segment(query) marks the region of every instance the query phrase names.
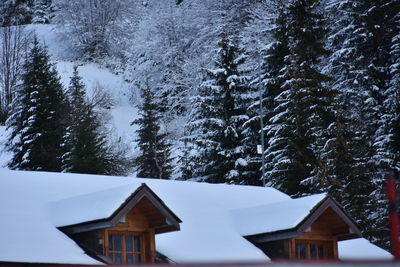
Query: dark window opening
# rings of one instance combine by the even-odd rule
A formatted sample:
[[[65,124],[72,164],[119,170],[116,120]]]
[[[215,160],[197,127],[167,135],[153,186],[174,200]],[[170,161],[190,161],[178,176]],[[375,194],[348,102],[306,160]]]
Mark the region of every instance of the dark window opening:
[[[143,254],[142,245],[143,239],[141,235],[137,233],[130,233],[110,232],[108,236],[108,245],[107,254],[109,258],[111,258],[114,263],[119,264],[138,264],[142,263],[143,258]]]

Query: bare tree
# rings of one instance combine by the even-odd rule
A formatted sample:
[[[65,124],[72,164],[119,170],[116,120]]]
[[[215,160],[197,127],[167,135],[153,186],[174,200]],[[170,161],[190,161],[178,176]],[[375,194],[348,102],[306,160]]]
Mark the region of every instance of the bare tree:
[[[77,47],[82,50],[82,53],[90,58],[101,56],[108,53],[109,42],[113,34],[117,34],[116,29],[118,26],[117,20],[120,19],[120,15],[124,1],[118,0],[71,0],[73,1],[56,0],[54,3],[57,12],[54,18],[55,22],[63,26],[64,33],[70,38],[72,37]]]
[[[9,110],[20,76],[20,72],[22,67],[24,55],[26,51],[30,37],[30,33],[26,31],[23,26],[10,26],[8,27],[0,27],[0,123],[4,123],[9,114]]]

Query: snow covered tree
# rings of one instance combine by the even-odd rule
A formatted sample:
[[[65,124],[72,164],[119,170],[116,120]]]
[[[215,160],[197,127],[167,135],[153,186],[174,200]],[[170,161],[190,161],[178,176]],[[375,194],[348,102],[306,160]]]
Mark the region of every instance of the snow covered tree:
[[[50,23],[52,10],[51,11],[52,4],[52,0],[33,0],[32,17],[32,23],[39,23],[43,24],[46,23]]]
[[[252,85],[257,88],[257,94],[255,98],[258,101],[252,101],[252,103],[248,108],[248,112],[250,119],[245,123],[246,133],[244,140],[248,148],[246,152],[247,156],[251,158],[248,170],[253,172],[253,176],[261,178],[253,183],[257,185],[261,184],[262,176],[261,171],[262,162],[261,158],[263,155],[257,154],[255,144],[260,144],[260,119],[262,115],[263,123],[268,125],[268,121],[274,114],[274,99],[279,93],[283,80],[280,72],[284,65],[284,58],[288,55],[287,40],[284,9],[284,5],[279,1],[272,1],[267,4],[263,3],[256,6],[253,21],[249,27],[250,31],[256,31],[253,38],[256,46],[251,49],[259,52],[253,61],[253,66],[258,65],[254,73]],[[267,158],[271,164],[277,158]],[[262,98],[262,110],[260,110],[260,93]],[[267,140],[265,133],[264,141],[268,148]],[[251,28],[260,23],[256,29]],[[271,10],[273,10],[274,15],[271,15]],[[269,18],[265,13],[266,11],[269,15]]]
[[[396,93],[388,88],[390,73],[388,64],[390,60],[391,42],[398,31],[394,18],[399,11],[399,1],[382,0],[378,1],[330,1],[328,9],[332,15],[333,30],[329,39],[331,48],[334,52],[330,58],[329,65],[330,74],[334,79],[334,88],[338,90],[342,104],[346,107],[342,117],[351,123],[345,125],[350,134],[348,142],[352,144],[351,151],[351,156],[353,160],[351,171],[347,169],[341,170],[348,178],[347,184],[342,190],[342,194],[338,195],[338,199],[347,209],[359,223],[366,236],[382,245],[385,243],[385,224],[377,222],[385,219],[383,190],[385,174],[391,170],[396,169],[394,162],[396,151],[391,148],[393,132],[394,121],[396,116],[392,116],[397,104],[392,104],[396,97]]]
[[[158,106],[155,102],[153,92],[148,88],[143,88],[142,93],[143,102],[139,107],[139,118],[133,121],[133,124],[137,124],[140,128],[137,130],[138,138],[137,140],[140,151],[140,155],[135,158],[135,164],[138,177],[167,179],[171,177],[172,171],[171,145],[167,141],[167,134],[160,131],[160,122],[161,118]]]
[[[21,25],[30,23],[32,19],[32,14],[33,0],[5,0],[0,2],[0,25],[2,26]]]
[[[277,50],[282,53],[274,60],[284,61],[284,67],[277,74],[270,76],[279,78],[271,81],[270,86],[275,92],[273,115],[266,127],[268,131],[269,141],[266,156],[269,184],[278,188],[292,195],[298,195],[310,193],[316,190],[314,185],[320,179],[324,179],[318,173],[318,168],[322,163],[322,153],[327,137],[327,128],[333,119],[332,108],[334,93],[325,83],[330,79],[320,71],[321,61],[328,53],[323,44],[326,32],[323,14],[318,9],[319,1],[310,0],[293,0],[288,3],[284,12],[284,29],[276,31],[288,34],[279,38],[287,41],[288,56],[285,56],[285,42],[280,42],[284,49]],[[276,90],[273,85],[279,85]]]
[[[4,123],[8,117],[10,110],[10,106],[11,104],[21,77],[21,70],[23,63],[24,55],[27,51],[28,45],[30,41],[31,34],[26,30],[24,26],[17,27],[0,27],[0,123]]]
[[[399,93],[400,71],[400,1],[396,0],[389,0],[385,1],[381,1],[373,8],[374,12],[371,12],[373,27],[372,43],[378,50],[378,55],[372,58],[374,65],[375,75],[378,82],[376,87],[379,87],[380,94],[377,94],[379,104],[376,109],[382,108],[378,122],[378,129],[375,133],[374,148],[376,151],[374,155],[375,167],[375,172],[372,182],[374,190],[370,196],[369,204],[371,210],[368,215],[368,221],[366,234],[369,236],[371,241],[385,248],[389,247],[387,220],[387,201],[385,191],[385,181],[388,175],[396,175],[400,169],[400,145],[399,141],[400,119]]]
[[[65,130],[66,104],[64,92],[57,73],[54,67],[50,62],[49,56],[46,49],[39,44],[37,38],[35,38],[32,45],[23,68],[22,83],[13,104],[12,114],[8,121],[8,126],[11,130],[8,149],[12,152],[13,156],[8,166],[13,169],[30,170],[57,171],[61,171],[62,140]]]
[[[64,172],[100,174],[119,174],[114,172],[113,163],[108,161],[110,152],[108,148],[107,137],[102,128],[98,115],[94,110],[93,106],[89,104],[86,97],[85,88],[78,73],[77,67],[74,67],[73,75],[71,78],[68,94],[69,98],[69,118],[68,125],[64,139],[63,148],[65,152],[62,158],[62,168]]]
[[[121,33],[118,27],[121,21],[121,14],[124,9],[128,12],[130,1],[114,0],[76,0],[72,1],[54,0],[53,2],[56,13],[53,20],[63,28],[63,34],[74,42],[75,47],[81,51],[82,55],[90,59],[97,59],[110,53],[110,47],[113,37]]]
[[[215,64],[215,68],[206,70],[207,78],[202,84],[199,90],[199,95],[194,98],[194,107],[192,119],[188,124],[189,134],[186,138],[196,145],[198,149],[198,154],[194,155],[193,161],[198,164],[195,169],[194,176],[201,180],[217,183],[236,183],[234,184],[246,183],[241,175],[241,171],[247,164],[246,160],[242,157],[243,148],[242,139],[242,125],[248,118],[246,111],[247,104],[246,99],[248,89],[245,85],[245,77],[239,68],[244,59],[234,44],[228,37],[222,36],[219,45],[218,58]]]

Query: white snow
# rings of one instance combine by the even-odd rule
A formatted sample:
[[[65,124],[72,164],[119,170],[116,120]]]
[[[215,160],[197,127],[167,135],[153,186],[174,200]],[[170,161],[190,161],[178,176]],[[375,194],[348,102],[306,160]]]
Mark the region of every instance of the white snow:
[[[320,202],[328,196],[325,193],[296,199],[291,199],[279,202],[279,201],[266,205],[259,206],[242,209],[233,210],[232,214],[235,223],[240,234],[244,236],[273,232],[281,230],[291,229],[295,227],[305,218],[309,215],[311,210]]]
[[[56,226],[64,226],[108,217],[143,183],[147,184],[182,221],[181,230],[156,236],[156,249],[177,263],[255,261],[265,261],[269,258],[241,235],[290,227],[306,216],[312,207],[324,198],[324,194],[290,200],[288,196],[274,189],[261,187],[200,183],[165,180],[60,173],[28,172],[0,170],[0,237],[0,261],[45,262],[60,263],[91,264],[98,263],[85,255],[73,241],[57,230]],[[380,259],[389,258],[389,254],[364,241],[349,248],[345,246],[352,243],[347,241],[338,244],[345,259],[361,257],[364,245],[368,252],[365,257]],[[248,221],[243,218],[248,217],[253,220]]]
[[[41,198],[38,188],[40,184],[36,186],[29,182],[25,183],[24,179],[20,179],[16,172],[4,171],[0,171],[0,241],[0,261],[11,262],[57,263],[88,264],[100,264],[88,256],[70,239],[54,227],[50,220],[45,201]],[[24,178],[30,178],[28,173]]]
[[[338,252],[340,256],[340,259],[345,260],[392,260],[393,256],[389,252],[374,245],[367,240],[363,238],[356,239],[343,241],[338,242]]]

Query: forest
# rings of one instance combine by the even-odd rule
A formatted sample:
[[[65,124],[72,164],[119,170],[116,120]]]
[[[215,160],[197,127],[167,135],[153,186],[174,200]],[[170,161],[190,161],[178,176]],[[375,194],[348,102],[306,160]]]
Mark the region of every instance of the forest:
[[[397,177],[400,163],[400,0],[85,0],[5,0],[0,3],[0,120],[11,132],[7,147],[13,156],[7,167],[12,169],[120,175],[136,173],[139,177],[187,180],[202,182],[270,186],[296,197],[322,192],[327,192],[350,213],[369,240],[388,250],[387,203],[385,193],[385,179],[391,175]],[[99,93],[96,98],[88,99],[77,67],[67,89],[61,85],[50,54],[33,33],[23,28],[30,24],[53,24],[61,40],[68,40],[74,53],[67,58],[71,61],[96,63],[123,77],[131,86],[132,104],[139,108],[139,118],[130,122],[138,126],[136,143],[141,152],[132,158],[125,148],[109,142],[98,110],[99,106],[109,108],[106,95]]]

